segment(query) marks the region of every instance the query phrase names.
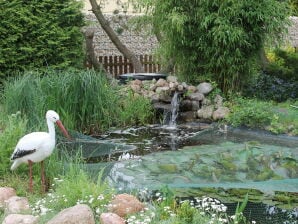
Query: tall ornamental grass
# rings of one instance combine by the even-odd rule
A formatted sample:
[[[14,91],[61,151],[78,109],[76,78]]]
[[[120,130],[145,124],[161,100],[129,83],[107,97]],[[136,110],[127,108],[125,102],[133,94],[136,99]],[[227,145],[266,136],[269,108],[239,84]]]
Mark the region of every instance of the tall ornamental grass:
[[[45,112],[50,109],[57,111],[60,115],[63,122],[68,129],[74,129],[81,132],[91,133],[104,131],[113,126],[119,127],[124,126],[145,124],[152,120],[153,114],[152,106],[149,100],[142,97],[122,96],[118,93],[119,86],[113,86],[109,83],[104,74],[96,72],[92,70],[74,70],[56,71],[50,70],[45,74],[41,74],[37,72],[28,72],[23,75],[5,82],[2,100],[3,106],[7,114],[15,113],[18,111],[28,119],[28,126],[30,130],[37,127],[44,130],[46,128],[45,119]]]
[[[62,72],[49,74],[42,79],[41,86],[46,96],[46,100],[45,105],[49,108],[55,108],[66,121],[65,122],[71,127],[75,129],[90,132],[103,130],[118,123],[118,96],[116,92],[116,89],[111,87],[106,78],[102,73],[97,73],[93,70],[83,71],[75,71],[69,70]]]
[[[111,87],[103,74],[90,70],[86,71],[70,70],[65,71],[48,71],[44,76],[38,73],[28,72],[21,76],[13,80],[8,81],[4,84],[3,99],[3,105],[7,114],[11,114],[19,111],[27,117],[29,129],[40,125],[43,129],[45,125],[44,119],[46,110],[53,109],[59,113],[63,122],[69,129],[73,129],[90,132],[103,130],[118,123],[118,117],[119,110],[118,105],[118,97],[116,93],[116,89]]]
[[[0,176],[2,177],[9,171],[10,167],[10,157],[14,149],[18,139],[22,136],[23,136],[26,131],[26,125],[27,121],[26,120],[21,118],[20,113],[18,113],[7,116],[0,111],[0,143],[1,141],[0,148],[1,155],[0,158]]]

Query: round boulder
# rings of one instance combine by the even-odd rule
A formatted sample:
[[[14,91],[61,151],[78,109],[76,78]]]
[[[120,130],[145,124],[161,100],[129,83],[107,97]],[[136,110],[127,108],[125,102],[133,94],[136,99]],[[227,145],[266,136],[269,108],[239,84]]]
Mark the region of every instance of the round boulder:
[[[39,220],[39,218],[31,215],[17,214],[8,214],[10,215],[6,216],[2,223],[3,224],[38,224]]]
[[[211,84],[206,82],[202,82],[204,83],[200,83],[197,87],[198,91],[199,92],[205,95],[209,93],[213,90],[213,88]]]
[[[30,211],[30,208],[28,199],[25,197],[13,196],[11,197],[5,201],[5,211],[10,214],[11,213],[22,213]]]
[[[124,224],[126,223],[125,220],[116,214],[114,213],[102,213],[100,216],[100,223],[103,224]]]
[[[0,208],[4,206],[5,204],[5,200],[6,200],[13,196],[16,196],[16,192],[15,189],[14,189],[10,187],[0,187]]]
[[[144,205],[144,204],[139,201],[135,196],[127,194],[118,194],[120,195],[116,195],[114,199],[111,202],[108,208],[109,212],[115,213],[119,216],[121,217],[125,217],[126,215],[135,213],[143,210],[145,206]]]
[[[95,221],[93,213],[91,209],[88,205],[83,204],[79,204],[79,205],[74,206],[63,210],[60,212],[47,223],[48,224],[95,224]]]

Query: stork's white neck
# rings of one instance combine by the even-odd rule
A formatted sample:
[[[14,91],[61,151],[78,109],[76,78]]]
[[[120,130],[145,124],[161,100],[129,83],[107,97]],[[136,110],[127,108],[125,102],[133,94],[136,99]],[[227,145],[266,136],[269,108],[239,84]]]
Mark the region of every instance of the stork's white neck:
[[[53,140],[54,138],[55,140],[55,126],[53,122],[48,119],[47,120],[48,130],[49,134]]]

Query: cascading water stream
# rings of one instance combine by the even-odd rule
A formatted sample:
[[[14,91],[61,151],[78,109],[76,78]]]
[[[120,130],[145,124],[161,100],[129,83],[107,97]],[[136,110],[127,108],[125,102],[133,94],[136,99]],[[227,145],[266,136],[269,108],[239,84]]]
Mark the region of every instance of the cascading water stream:
[[[170,127],[168,128],[176,128],[177,123],[176,122],[177,116],[178,118],[179,104],[179,93],[177,92],[175,92],[173,97],[171,101],[171,114],[168,126]]]

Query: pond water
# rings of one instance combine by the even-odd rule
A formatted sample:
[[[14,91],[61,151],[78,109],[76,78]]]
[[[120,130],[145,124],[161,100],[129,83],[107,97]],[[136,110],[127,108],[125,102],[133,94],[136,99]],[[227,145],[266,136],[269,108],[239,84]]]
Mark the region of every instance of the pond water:
[[[249,194],[249,204],[244,212],[250,220],[254,220],[258,223],[297,223],[298,211],[298,138],[280,135],[271,135],[265,132],[216,126],[216,127],[198,123],[191,123],[182,125],[178,125],[174,128],[167,126],[155,125],[111,131],[95,138],[78,136],[76,143],[81,142],[80,147],[87,162],[87,168],[91,173],[98,174],[99,170],[105,167],[105,177],[121,191],[130,191],[144,188],[155,191],[166,185],[173,189],[179,198],[186,198],[198,197],[207,195],[218,199],[229,206],[228,212],[234,213],[236,202],[241,202],[247,193]]]

